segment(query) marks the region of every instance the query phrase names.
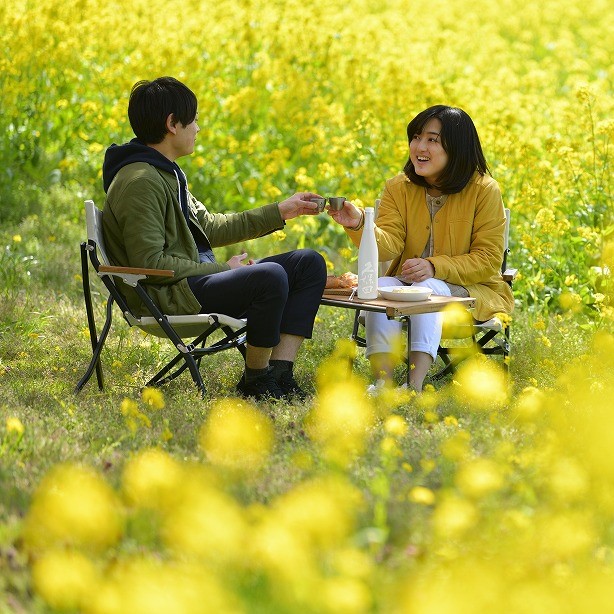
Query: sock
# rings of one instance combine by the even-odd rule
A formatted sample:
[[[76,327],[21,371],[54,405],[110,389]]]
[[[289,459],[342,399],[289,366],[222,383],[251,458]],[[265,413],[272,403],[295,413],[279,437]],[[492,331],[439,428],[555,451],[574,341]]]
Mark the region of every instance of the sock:
[[[270,360],[270,364],[272,369],[272,373],[276,380],[278,380],[282,373],[289,371],[291,374],[292,372],[294,363],[292,361],[280,360]]]
[[[245,379],[246,383],[255,380],[264,375],[268,373],[271,367],[267,367],[262,369],[253,369],[246,366],[245,367]]]

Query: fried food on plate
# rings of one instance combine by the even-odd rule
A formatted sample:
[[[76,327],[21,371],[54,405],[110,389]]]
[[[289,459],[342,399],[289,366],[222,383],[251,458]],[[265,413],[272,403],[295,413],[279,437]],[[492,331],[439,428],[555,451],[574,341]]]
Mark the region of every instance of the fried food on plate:
[[[347,272],[339,276],[332,275],[328,275],[325,288],[328,289],[333,289],[352,288],[357,286],[358,281],[358,277],[355,273]]]

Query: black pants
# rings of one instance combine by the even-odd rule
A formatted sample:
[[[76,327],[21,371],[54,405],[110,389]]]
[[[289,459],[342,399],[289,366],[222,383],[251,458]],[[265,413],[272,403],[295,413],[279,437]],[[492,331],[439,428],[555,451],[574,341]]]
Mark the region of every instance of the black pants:
[[[311,338],[313,330],[313,325],[327,277],[326,265],[321,255],[310,249],[301,249],[261,259],[255,264],[205,276],[188,277],[188,282],[192,291],[202,306],[201,313],[219,312],[237,318],[247,318],[247,340],[249,344],[258,347],[275,347],[279,342],[281,333]]]

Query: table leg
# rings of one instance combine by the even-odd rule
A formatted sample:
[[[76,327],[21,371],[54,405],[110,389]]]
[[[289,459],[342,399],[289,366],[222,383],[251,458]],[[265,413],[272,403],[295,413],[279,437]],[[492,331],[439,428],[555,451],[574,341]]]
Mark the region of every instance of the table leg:
[[[410,387],[410,377],[411,365],[410,361],[411,347],[411,318],[407,316],[406,320],[407,328],[407,360],[406,383],[409,391]]]

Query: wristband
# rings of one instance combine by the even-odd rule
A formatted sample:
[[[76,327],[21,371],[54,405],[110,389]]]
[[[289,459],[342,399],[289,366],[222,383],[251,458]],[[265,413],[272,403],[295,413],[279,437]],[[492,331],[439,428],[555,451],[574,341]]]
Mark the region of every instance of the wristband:
[[[361,230],[363,228],[365,221],[365,214],[364,209],[360,209],[361,217],[361,218],[357,226],[353,228],[350,228],[350,230],[355,231]]]

